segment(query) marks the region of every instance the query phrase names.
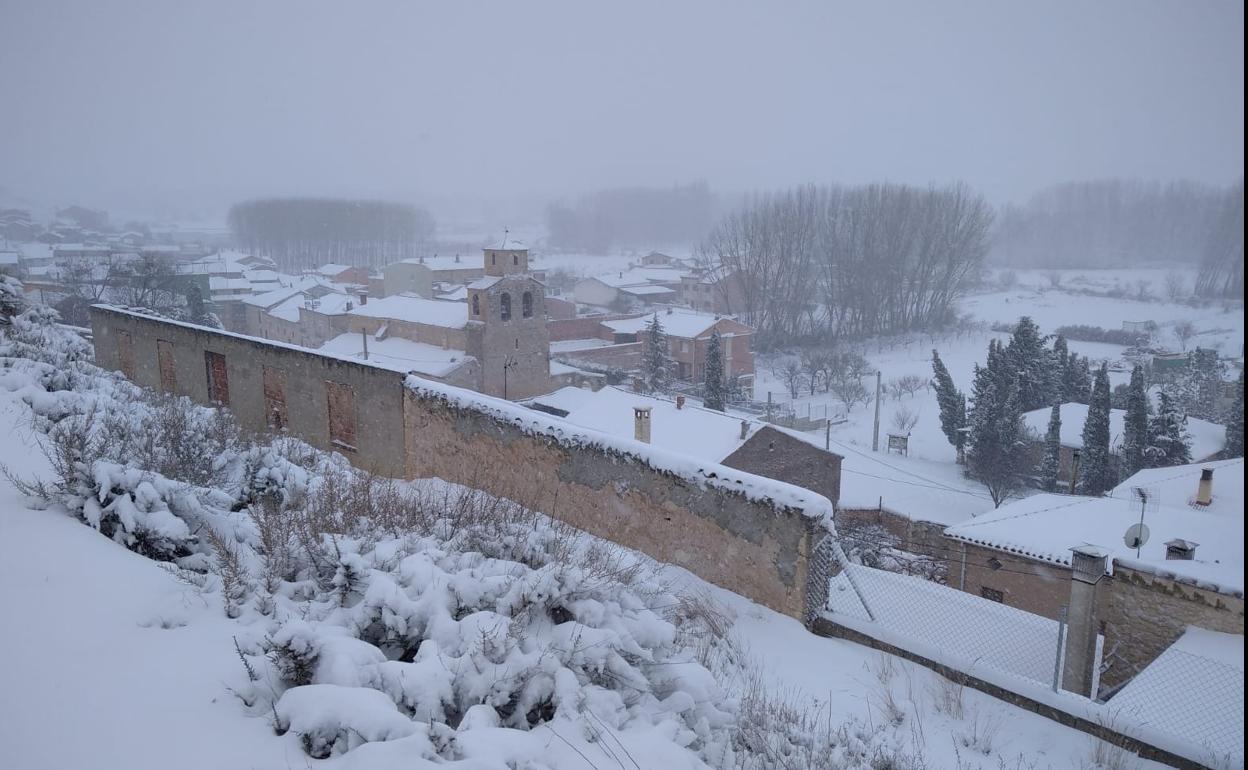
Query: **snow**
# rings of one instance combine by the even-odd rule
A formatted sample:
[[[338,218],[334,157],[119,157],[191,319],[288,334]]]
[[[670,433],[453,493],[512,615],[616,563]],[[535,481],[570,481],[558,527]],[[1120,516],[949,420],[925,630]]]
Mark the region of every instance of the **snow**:
[[[1220,452],[1225,443],[1225,426],[1194,418],[1187,418],[1187,427],[1191,440],[1191,455],[1196,458],[1208,458]],[[1065,403],[1060,406],[1061,418],[1060,442],[1064,447],[1082,448],[1083,442],[1082,435],[1089,408],[1087,404]],[[1051,411],[1049,407],[1023,413],[1023,422],[1037,440],[1042,440],[1047,433]],[[1119,449],[1122,445],[1125,427],[1125,409],[1110,409],[1110,442],[1111,450]]]
[[[631,295],[651,297],[658,296],[667,296],[675,294],[675,289],[663,286],[641,286],[621,287],[621,291]]]
[[[1142,470],[1125,480],[1110,492],[1110,497],[1127,500],[1136,500],[1134,488],[1141,487],[1147,489],[1155,502],[1164,507],[1177,508],[1193,504],[1202,470],[1207,469],[1214,470],[1212,502],[1197,509],[1206,513],[1229,517],[1242,516],[1245,508],[1244,485],[1244,458],[1214,461],[1162,468]]]
[[[1226,513],[1169,505],[1146,509],[1143,519],[1151,534],[1138,555],[1123,540],[1128,528],[1141,521],[1140,504],[1130,499],[1111,497],[1100,498],[1049,494],[1040,494],[1012,502],[969,521],[947,528],[945,534],[951,538],[1069,567],[1072,547],[1090,545],[1102,548],[1114,559],[1128,566],[1141,566],[1156,572],[1163,572],[1213,590],[1242,596],[1244,588],[1244,522],[1242,505],[1237,512]],[[1176,538],[1199,543],[1195,560],[1166,560],[1166,543]]]
[[[567,411],[566,420],[582,427],[619,437],[630,438],[634,435],[634,406],[643,406],[651,409],[651,445],[709,462],[720,462],[742,445],[741,428],[743,418],[689,404],[679,409],[672,400],[634,393],[607,385],[596,392],[586,388],[567,387],[531,400],[536,403]],[[747,420],[747,438],[762,427],[762,423]]]
[[[571,352],[575,351],[609,346],[615,343],[598,338],[590,338],[588,339],[579,339],[556,341],[550,343],[551,354],[558,353]]]
[[[667,312],[659,312],[658,316],[664,331],[669,337],[686,338],[695,338],[709,333],[712,327],[724,317],[690,310],[673,309]],[[654,314],[647,314],[635,318],[603,321],[604,326],[619,334],[636,334],[645,330],[653,320]]]
[[[402,263],[413,264],[421,264],[433,271],[484,270],[480,255],[455,257],[451,256],[415,258],[402,259]]]
[[[368,342],[368,363],[405,373],[414,372],[435,377],[444,377],[473,359],[462,350],[450,349],[391,336],[379,341],[371,335]],[[363,343],[360,333],[344,333],[328,341],[316,350],[343,355],[352,355],[363,361]]]
[[[832,501],[807,489],[742,472],[619,435],[586,428],[525,406],[441,383],[409,376],[407,386],[424,397],[440,399],[455,408],[475,411],[516,426],[527,433],[550,437],[561,444],[585,450],[594,449],[638,458],[654,469],[672,474],[699,485],[718,488],[745,495],[749,499],[797,509],[805,515],[819,520],[831,529]]]
[[[413,294],[404,293],[371,300],[365,305],[357,306],[351,311],[351,315],[402,321],[456,329],[464,328],[468,321],[468,306],[464,303],[426,299]]]
[[[1242,767],[1244,760],[1244,636],[1189,627],[1183,635],[1112,698],[1110,704],[1123,719],[1150,725],[1165,725],[1186,738],[1190,743],[1205,748],[1208,763],[1229,759],[1228,765]]]

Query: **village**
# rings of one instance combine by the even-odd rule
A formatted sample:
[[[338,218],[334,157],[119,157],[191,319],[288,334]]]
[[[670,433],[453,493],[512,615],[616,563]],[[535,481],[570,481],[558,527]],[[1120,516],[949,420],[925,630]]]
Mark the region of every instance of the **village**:
[[[973,686],[1092,724],[1089,708],[1112,708],[1121,720],[1121,740],[1156,757],[1183,757],[1182,741],[1233,756],[1236,726],[1217,697],[1200,701],[1206,732],[1166,736],[1126,725],[1157,725],[1189,692],[1225,692],[1228,669],[1242,678],[1243,589],[1242,316],[1206,309],[1193,325],[1187,306],[1100,295],[1133,315],[1104,336],[1115,342],[1081,342],[1080,327],[1061,327],[1056,385],[1019,416],[1018,468],[971,473],[964,390],[979,382],[982,356],[1053,344],[1054,328],[989,313],[1043,313],[1055,290],[987,286],[967,303],[983,314],[945,332],[883,340],[824,355],[753,349],[754,328],[740,320],[742,278],[726,268],[650,251],[620,269],[548,286],[547,274],[567,267],[510,239],[468,255],[411,257],[377,267],[329,264],[294,275],[253,253],[124,243],[23,243],[0,253],[6,273],[21,280],[27,299],[52,304],[97,293],[79,332],[94,342],[95,362],[144,387],[229,409],[244,426],[297,437],[372,472],[402,478],[434,477],[529,501],[544,493],[502,473],[483,481],[479,470],[516,461],[459,429],[438,434],[425,414],[434,400],[556,439],[574,454],[599,443],[679,480],[688,464],[702,478],[739,472],[798,493],[785,507],[829,504],[828,533],[776,534],[798,571],[774,574],[752,535],[715,513],[677,503],[662,516],[685,531],[673,540],[622,487],[603,492],[643,519],[622,527],[608,512],[567,514],[577,527],[668,562],[801,621],[814,633],[856,640],[968,678]],[[153,290],[185,299],[193,318],[115,304],[146,266],[160,278]],[[567,479],[525,454],[538,486],[561,487]],[[1168,436],[1180,444],[1144,457],[1151,452]],[[1103,446],[1093,446],[1098,408]]]

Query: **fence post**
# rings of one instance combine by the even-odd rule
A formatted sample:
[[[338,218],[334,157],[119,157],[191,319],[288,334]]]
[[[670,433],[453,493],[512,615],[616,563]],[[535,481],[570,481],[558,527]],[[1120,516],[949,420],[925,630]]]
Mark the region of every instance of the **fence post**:
[[[1106,574],[1107,556],[1105,551],[1092,546],[1072,547],[1072,568],[1071,595],[1067,617],[1068,623],[1062,681],[1062,689],[1091,698],[1095,676],[1097,632],[1097,585]]]
[[[1058,619],[1058,628],[1055,659],[1052,688],[1055,693],[1060,690],[1063,655],[1066,627],[1067,606],[1063,605],[1060,609]]]

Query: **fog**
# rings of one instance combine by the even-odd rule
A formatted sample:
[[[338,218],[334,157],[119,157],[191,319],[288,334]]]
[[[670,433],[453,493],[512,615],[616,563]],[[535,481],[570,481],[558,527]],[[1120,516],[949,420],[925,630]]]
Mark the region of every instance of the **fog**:
[[[1229,183],[1243,175],[1243,7],[1238,2],[884,3],[628,2],[317,3],[299,2],[20,2],[0,2],[0,196],[9,204],[62,205],[74,202],[147,216],[223,215],[232,202],[265,194],[377,196],[420,203],[436,211],[505,210],[607,186],[707,182],[715,191],[731,192],[812,182],[966,182],[996,202],[1021,201],[1041,187],[1067,180],[1119,177]]]

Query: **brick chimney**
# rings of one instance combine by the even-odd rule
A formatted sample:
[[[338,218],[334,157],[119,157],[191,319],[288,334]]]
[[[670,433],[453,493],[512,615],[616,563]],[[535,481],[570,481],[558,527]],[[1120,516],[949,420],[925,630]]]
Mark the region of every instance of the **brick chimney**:
[[[1198,543],[1193,542],[1180,539],[1174,539],[1166,543],[1166,560],[1193,560]]]
[[[683,409],[686,399],[684,395],[677,395],[675,402],[676,409],[679,410]]]
[[[1212,503],[1212,492],[1213,468],[1202,468],[1195,501],[1196,505],[1206,506]]]
[[[634,409],[634,417],[635,439],[645,443],[650,443],[651,435],[651,414],[652,408],[648,406],[636,406]]]
[[[749,428],[749,424],[747,420],[742,420],[740,424],[740,439],[745,440],[748,436]]]

